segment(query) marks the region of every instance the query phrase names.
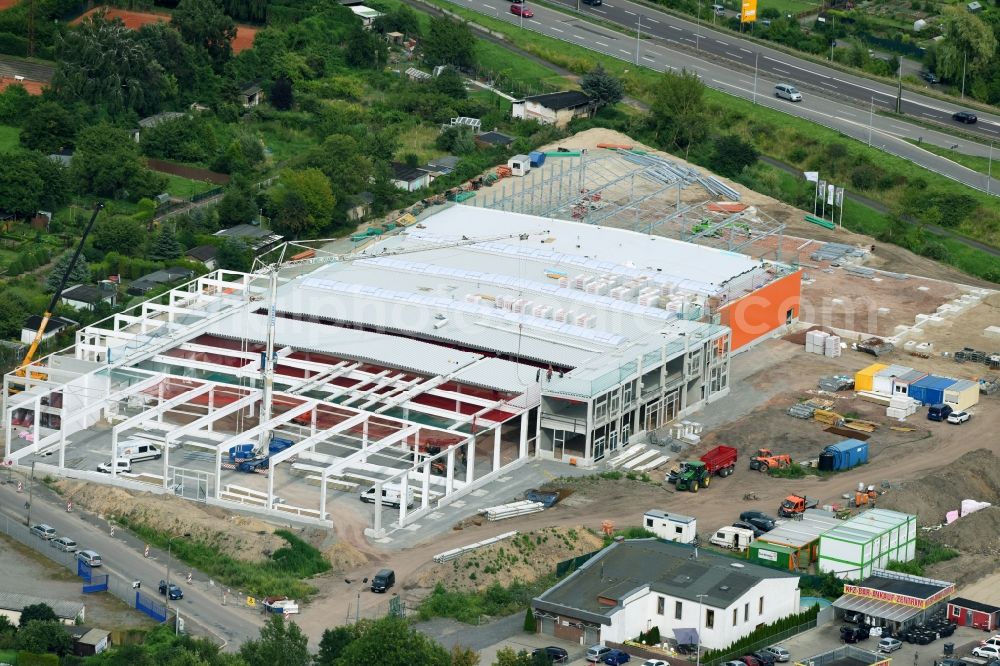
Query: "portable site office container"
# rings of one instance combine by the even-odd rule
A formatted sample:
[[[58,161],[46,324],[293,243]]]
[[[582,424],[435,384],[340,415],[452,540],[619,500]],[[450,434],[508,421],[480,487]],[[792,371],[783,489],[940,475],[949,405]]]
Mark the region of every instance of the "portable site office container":
[[[801,519],[786,521],[760,537],[758,541],[772,545],[790,548],[794,552],[795,566],[806,568],[818,558],[820,537],[824,533],[842,525],[843,521],[836,518],[832,512],[819,509],[808,509],[801,515]]]
[[[860,391],[873,391],[874,374],[887,368],[887,365],[879,363],[873,363],[855,373],[855,390]]]
[[[944,390],[943,399],[944,404],[949,405],[955,411],[963,411],[979,403],[979,387],[978,382],[970,380],[960,380]]]
[[[789,547],[759,541],[755,541],[748,547],[748,560],[753,563],[786,571],[795,571],[797,566],[797,551]]]
[[[821,535],[817,568],[820,573],[831,572],[843,579],[861,579],[871,575],[873,569],[884,569],[892,561],[908,562],[915,558],[916,516],[883,509],[872,509],[844,522],[839,526]]]
[[[914,370],[894,379],[893,385],[893,395],[899,397],[908,397],[910,385],[928,376],[927,373],[918,370]]]
[[[956,598],[948,601],[947,614],[949,620],[959,625],[972,627],[984,631],[994,631],[1000,627],[1000,607],[962,598]]]
[[[930,375],[911,385],[909,391],[909,397],[917,400],[926,405],[940,404],[943,403],[945,390],[949,388],[956,383],[956,380],[949,378]]]
[[[685,544],[690,543],[695,539],[697,531],[695,518],[693,517],[656,510],[649,510],[644,515],[644,527],[655,534],[660,538],[669,541],[673,541]]]
[[[914,369],[906,366],[896,365],[891,365],[874,373],[872,391],[885,395],[893,395],[893,389],[895,378],[901,377],[909,373],[913,372]]]

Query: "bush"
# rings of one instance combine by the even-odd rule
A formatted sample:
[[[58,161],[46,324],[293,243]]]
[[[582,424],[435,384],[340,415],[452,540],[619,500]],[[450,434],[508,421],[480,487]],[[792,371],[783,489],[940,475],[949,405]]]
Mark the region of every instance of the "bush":
[[[879,170],[870,164],[862,164],[854,167],[851,171],[850,176],[851,185],[856,189],[863,190],[870,190],[875,188],[879,178]]]
[[[526,633],[534,634],[537,630],[537,622],[532,609],[530,607],[526,609],[523,628]]]
[[[36,654],[19,650],[17,654],[17,662],[18,666],[59,666],[59,657],[54,654]]]

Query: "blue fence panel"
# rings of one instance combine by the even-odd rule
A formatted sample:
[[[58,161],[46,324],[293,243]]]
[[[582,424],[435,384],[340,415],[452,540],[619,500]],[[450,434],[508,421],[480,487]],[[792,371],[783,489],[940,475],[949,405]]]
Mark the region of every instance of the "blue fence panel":
[[[165,604],[158,599],[149,596],[137,590],[135,605],[136,609],[148,615],[159,622],[166,622],[167,614],[167,610]]]
[[[83,586],[82,591],[85,593],[102,592],[108,590],[108,584],[109,576],[106,574],[96,576],[92,576]]]
[[[92,567],[88,564],[80,560],[77,560],[77,570],[78,576],[88,583],[91,582],[92,576]]]

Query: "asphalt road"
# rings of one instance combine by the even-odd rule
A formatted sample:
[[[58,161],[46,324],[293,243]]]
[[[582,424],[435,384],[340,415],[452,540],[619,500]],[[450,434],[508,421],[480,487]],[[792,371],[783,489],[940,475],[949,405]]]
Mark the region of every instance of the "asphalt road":
[[[61,499],[42,485],[37,479],[32,493],[31,524],[45,523],[55,528],[58,534],[72,537],[82,549],[94,549],[102,555],[104,565],[99,572],[109,574],[126,585],[136,580],[141,581],[143,591],[157,597],[157,585],[166,575],[166,553],[151,548],[149,559],[143,556],[143,543],[119,527],[112,538],[105,521],[77,510],[68,514]],[[171,607],[177,607],[190,633],[198,634],[199,625],[227,642],[227,649],[232,650],[248,639],[257,638],[262,621],[262,617],[236,605],[222,605],[222,587],[210,585],[208,576],[194,570],[192,583],[188,585],[183,578],[191,568],[175,561],[171,565],[171,581],[179,584],[184,593],[184,599],[171,602]],[[12,520],[24,523],[26,516],[24,505],[29,496],[26,482],[23,493],[16,493],[16,484],[3,483],[0,487],[0,512]],[[228,597],[227,602],[235,601],[234,597]]]
[[[874,96],[876,106],[894,110],[897,88],[811,62],[739,37],[730,32],[717,31],[710,25],[688,21],[626,0],[613,0],[598,7],[581,4],[581,12],[635,30],[642,21],[642,34],[662,39],[670,43],[694,48],[718,59],[732,61],[752,69],[756,64],[761,74],[789,83],[818,90],[824,90],[858,104],[869,106]],[[953,112],[964,109],[959,102],[948,103],[903,89],[901,110],[904,114],[958,128],[981,137],[987,141],[1000,139],[1000,116],[979,113],[979,123],[967,126],[952,119]],[[576,0],[547,0],[553,3],[576,8]]]
[[[699,53],[684,41],[683,28],[670,25],[686,22],[643,9],[642,38],[630,37],[577,16],[529,3],[533,17],[519,17],[510,13],[510,3],[505,0],[450,0],[454,3],[538,33],[655,70],[687,70],[697,73],[706,85],[774,109],[818,123],[974,188],[1000,195],[1000,181],[927,151],[907,140],[920,138],[923,142],[943,147],[966,146],[972,154],[988,154],[989,147],[973,142],[957,140],[951,135],[910,124],[902,120],[873,113],[867,98],[865,108],[860,108],[835,96],[825,97],[810,88],[804,88],[803,102],[794,104],[774,97],[773,90],[777,83],[797,80],[782,72],[791,70],[784,53],[773,57],[780,76],[738,65],[703,52]],[[719,35],[719,44],[758,62],[770,61],[772,52]],[[610,6],[592,7],[584,5],[584,14],[591,12],[596,17],[609,21],[609,16],[595,13],[615,9],[630,13],[635,6],[621,0],[613,0]],[[895,102],[894,94],[878,93],[875,97],[875,108],[892,109]],[[648,30],[677,32],[677,36],[666,39],[650,38]],[[707,39],[708,31],[703,28],[699,33]],[[634,23],[639,24],[637,10]]]

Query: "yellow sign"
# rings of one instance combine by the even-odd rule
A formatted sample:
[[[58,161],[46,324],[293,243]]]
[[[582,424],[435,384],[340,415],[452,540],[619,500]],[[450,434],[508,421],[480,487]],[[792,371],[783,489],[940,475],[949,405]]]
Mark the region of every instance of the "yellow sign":
[[[757,0],[742,0],[741,21],[745,23],[750,22],[756,22]]]
[[[253,596],[248,596],[246,599],[246,605],[249,607],[254,608],[256,605],[256,600]]]

